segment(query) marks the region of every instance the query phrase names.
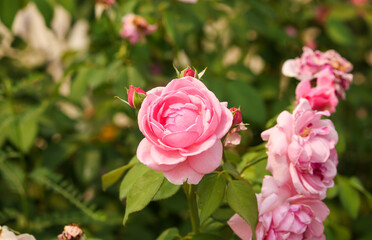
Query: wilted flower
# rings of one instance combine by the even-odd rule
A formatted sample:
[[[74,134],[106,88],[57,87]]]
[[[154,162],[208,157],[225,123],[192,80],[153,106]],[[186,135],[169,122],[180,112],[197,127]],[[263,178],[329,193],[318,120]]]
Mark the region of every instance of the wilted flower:
[[[67,225],[64,227],[64,231],[59,235],[58,236],[59,239],[64,240],[85,240],[86,238],[84,233],[80,227],[79,225],[75,224],[69,224],[71,225]]]
[[[122,24],[122,29],[120,33],[120,35],[124,38],[128,38],[131,44],[135,44],[139,41],[143,41],[145,36],[150,34],[156,30],[157,29],[157,25],[149,25],[146,20],[142,17],[138,15],[132,14],[127,14],[127,15],[123,17]]]

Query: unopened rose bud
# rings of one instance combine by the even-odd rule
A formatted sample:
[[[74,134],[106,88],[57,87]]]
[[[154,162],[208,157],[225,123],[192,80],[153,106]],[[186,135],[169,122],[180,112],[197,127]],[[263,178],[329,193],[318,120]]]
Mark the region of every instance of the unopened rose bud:
[[[84,233],[78,224],[69,224],[71,225],[67,225],[64,227],[64,231],[59,235],[58,236],[59,239],[64,240],[85,240],[86,238]]]
[[[233,125],[236,125],[242,123],[242,119],[241,110],[237,108],[233,107],[231,108],[230,109],[230,110],[233,114]]]
[[[128,102],[131,107],[136,108],[136,109],[140,107],[143,101],[146,96],[146,92],[140,88],[139,87],[135,87],[132,85],[131,85],[128,91]]]
[[[184,73],[185,78],[187,76],[195,77],[195,73],[189,66]]]

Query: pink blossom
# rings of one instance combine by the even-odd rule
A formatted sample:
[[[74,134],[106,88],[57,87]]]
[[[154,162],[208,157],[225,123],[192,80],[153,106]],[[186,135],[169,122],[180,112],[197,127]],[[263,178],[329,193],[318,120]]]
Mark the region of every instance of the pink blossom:
[[[297,29],[293,26],[289,25],[290,26],[286,26],[285,29],[286,34],[291,37],[295,37],[299,34],[298,33]]]
[[[139,41],[143,41],[145,36],[150,34],[153,32],[157,29],[157,25],[149,25],[146,20],[142,17],[134,14],[128,14],[123,18],[122,23],[122,29],[120,33],[120,35],[124,38],[128,38],[132,45],[136,44]]]
[[[329,210],[325,204],[318,199],[314,199],[299,195],[293,195],[293,191],[289,185],[285,185],[279,186],[275,180],[270,176],[266,176],[263,182],[262,189],[262,193],[257,195],[259,217],[257,226],[255,230],[256,234],[257,240],[270,239],[276,239],[280,240],[287,239],[325,239],[323,222],[329,214]],[[233,231],[243,240],[252,240],[252,230],[248,223],[243,220],[237,213],[227,222]]]
[[[241,141],[241,135],[238,133],[241,131],[247,130],[248,129],[244,126],[246,125],[242,123],[240,124],[239,124],[230,131],[229,132],[226,136],[224,143],[224,147],[225,146],[239,145]]]
[[[299,103],[300,99],[304,98],[308,100],[313,110],[327,110],[332,113],[336,111],[336,107],[338,104],[338,99],[335,93],[334,82],[335,77],[328,67],[317,74],[317,83],[316,87],[311,87],[310,81],[301,81],[298,85],[296,89],[296,93],[297,103]]]
[[[140,130],[146,136],[139,145],[137,151],[137,156],[140,161],[152,169],[163,172],[165,177],[173,184],[181,184],[186,181],[190,184],[197,184],[203,176],[215,170],[221,164],[223,147],[220,140],[229,130],[232,124],[233,117],[227,106],[227,102],[221,103],[211,91],[199,80],[195,78],[187,76],[179,79],[174,79],[165,87],[157,87],[147,92],[147,96],[143,102],[138,115],[138,122]]]
[[[334,50],[330,50],[326,52],[314,51],[308,47],[304,47],[302,56],[299,58],[287,60],[283,65],[282,70],[283,74],[289,77],[294,77],[302,81],[309,81],[315,78],[319,72],[326,68],[330,68],[332,73],[335,75],[334,83],[335,87],[336,95],[341,98],[345,98],[345,90],[349,88],[350,82],[351,84],[353,78],[352,74],[349,74],[353,67],[352,64],[342,57]]]
[[[268,162],[267,169],[272,172],[273,177],[281,185],[288,182],[292,184],[298,193],[323,199],[325,197],[327,188],[333,187],[333,180],[337,172],[336,167],[338,163],[335,145],[338,140],[338,136],[331,121],[327,119],[320,119],[324,115],[329,116],[329,111],[319,112],[312,110],[310,104],[306,99],[302,98],[292,114],[284,110],[277,118],[277,125],[272,128],[265,131],[261,134],[263,140],[268,140],[267,146],[268,150]]]
[[[356,6],[362,6],[367,4],[368,2],[368,0],[350,0],[351,3]]]

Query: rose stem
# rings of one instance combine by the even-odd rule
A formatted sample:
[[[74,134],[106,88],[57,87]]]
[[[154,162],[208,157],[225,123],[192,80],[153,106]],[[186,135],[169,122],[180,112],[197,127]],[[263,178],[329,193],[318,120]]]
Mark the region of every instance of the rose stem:
[[[185,182],[184,181],[183,188],[186,195],[189,209],[190,213],[192,228],[194,233],[199,233],[199,220],[197,207],[196,198],[196,192],[195,185],[189,184],[188,184]]]

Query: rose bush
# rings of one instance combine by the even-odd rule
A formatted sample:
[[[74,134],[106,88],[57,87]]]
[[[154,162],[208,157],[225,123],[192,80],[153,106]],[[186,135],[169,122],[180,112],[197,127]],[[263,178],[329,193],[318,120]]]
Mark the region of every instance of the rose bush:
[[[140,130],[146,136],[139,145],[137,151],[137,156],[140,161],[152,169],[163,172],[165,177],[173,184],[181,184],[186,181],[190,184],[198,184],[204,174],[212,172],[219,166],[222,160],[223,147],[220,140],[229,130],[232,124],[233,116],[228,108],[226,102],[221,103],[211,91],[199,80],[195,78],[187,76],[179,79],[174,79],[165,87],[157,87],[147,92],[147,96],[143,102],[138,115],[138,122]]]
[[[329,111],[317,112],[312,110],[309,102],[302,98],[292,114],[286,111],[282,112],[277,119],[277,125],[272,128],[265,131],[261,134],[263,140],[268,140],[268,162],[267,169],[271,171],[280,186],[288,182],[293,184],[298,193],[310,196],[318,196],[322,199],[325,198],[327,189],[334,185],[333,179],[337,172],[336,167],[338,163],[337,154],[335,150],[335,145],[338,140],[338,135],[331,121],[327,119],[320,119],[324,115],[329,116]]]

